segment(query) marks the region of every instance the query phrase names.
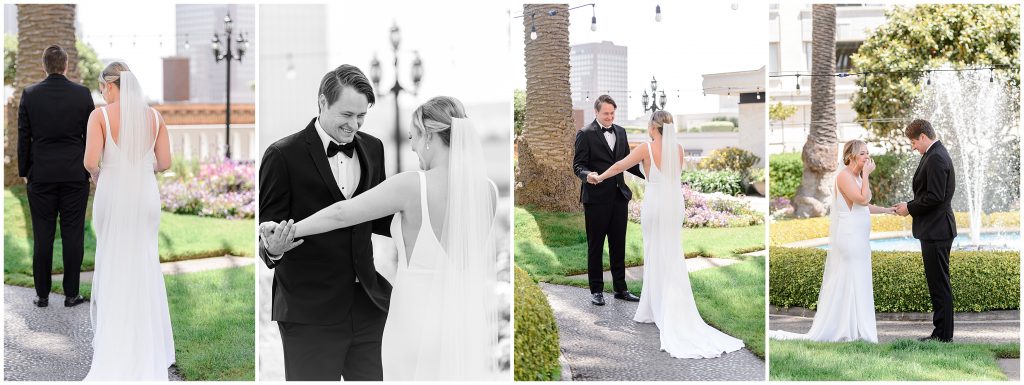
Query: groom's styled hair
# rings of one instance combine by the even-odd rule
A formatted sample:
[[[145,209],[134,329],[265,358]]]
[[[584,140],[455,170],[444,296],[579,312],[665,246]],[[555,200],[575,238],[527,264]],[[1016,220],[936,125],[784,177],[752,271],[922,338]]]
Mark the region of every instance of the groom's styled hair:
[[[375,105],[375,95],[372,86],[361,70],[354,66],[346,64],[344,64],[325,74],[321,81],[319,89],[319,95],[324,95],[328,105],[334,104],[340,96],[341,86],[348,86],[353,88],[358,92],[366,96],[369,106]]]
[[[63,74],[67,68],[68,60],[68,56],[65,50],[61,47],[57,45],[50,45],[44,50],[43,59],[44,68],[48,75],[53,74]]]
[[[922,134],[926,135],[929,139],[934,140],[936,135],[931,125],[928,121],[921,119],[916,119],[906,126],[904,133],[907,138],[916,139]]]
[[[595,111],[599,111],[602,103],[606,103],[611,105],[614,106],[612,107],[617,109],[617,106],[614,100],[608,95],[600,95],[595,102],[594,107]]]

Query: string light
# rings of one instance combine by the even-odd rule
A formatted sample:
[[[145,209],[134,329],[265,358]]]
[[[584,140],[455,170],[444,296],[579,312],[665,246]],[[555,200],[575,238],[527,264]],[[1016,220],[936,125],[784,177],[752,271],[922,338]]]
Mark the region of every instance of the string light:
[[[882,75],[893,74],[926,74],[930,77],[931,72],[958,72],[979,71],[988,70],[993,73],[995,69],[1018,69],[1013,65],[991,65],[987,66],[957,69],[943,68],[935,68],[911,70],[875,71],[849,72],[827,73],[803,73],[781,74],[772,74],[768,76],[771,78],[794,77],[798,79],[802,76],[807,76],[811,77],[820,76],[829,76],[843,78],[853,76]]]

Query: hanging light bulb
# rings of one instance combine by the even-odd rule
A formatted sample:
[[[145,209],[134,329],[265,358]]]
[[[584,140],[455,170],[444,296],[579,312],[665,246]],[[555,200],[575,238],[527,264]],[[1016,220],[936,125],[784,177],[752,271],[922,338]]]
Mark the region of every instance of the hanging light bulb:
[[[537,38],[537,32],[535,22],[535,15],[531,13],[531,24],[532,22],[530,38],[532,40],[536,40]]]
[[[655,18],[656,22],[661,22],[662,20],[662,16],[660,4],[656,6],[656,14]]]
[[[596,16],[592,16],[592,20],[591,27],[590,26],[591,31],[596,31],[597,29],[597,27]]]
[[[185,50],[189,50],[190,48],[190,44],[188,36],[188,34],[185,34],[185,38],[184,47]]]
[[[800,87],[800,78],[799,80],[800,75],[798,74],[796,74],[796,89],[798,92],[799,95]]]
[[[585,98],[585,102],[589,103],[590,100],[589,95],[589,91],[588,91]]]
[[[990,68],[989,67],[990,73],[990,83],[994,82],[994,67]]]

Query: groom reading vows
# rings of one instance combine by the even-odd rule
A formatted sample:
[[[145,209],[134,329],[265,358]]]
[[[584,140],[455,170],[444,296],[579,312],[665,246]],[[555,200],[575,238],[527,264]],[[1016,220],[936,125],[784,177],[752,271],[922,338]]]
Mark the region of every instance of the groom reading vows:
[[[603,253],[605,238],[608,242],[610,267],[615,298],[631,301],[640,301],[638,297],[628,291],[625,279],[625,245],[628,204],[633,194],[626,184],[623,174],[619,174],[602,183],[598,183],[597,176],[630,153],[625,129],[613,123],[617,106],[614,100],[608,95],[601,95],[594,104],[597,117],[594,122],[578,131],[575,140],[573,170],[582,182],[580,199],[584,206],[585,222],[588,247],[588,276],[593,305],[604,306]],[[635,165],[627,170],[637,176],[643,178],[639,165]]]
[[[278,322],[284,353],[286,380],[322,381],[353,380],[365,381],[382,380],[381,344],[392,285],[375,271],[370,233],[390,236],[391,216],[307,237],[293,243],[294,228],[288,219],[301,220],[338,201],[351,199],[381,183],[385,178],[383,145],[379,139],[359,131],[368,108],[376,99],[369,81],[359,69],[350,65],[342,65],[325,75],[320,84],[318,100],[319,115],[309,121],[305,128],[272,144],[265,152],[259,171],[260,222],[281,222],[273,232],[261,232],[259,254],[269,268],[275,269],[272,292],[272,319]]]
[[[957,235],[956,224],[951,204],[955,190],[955,174],[951,157],[942,143],[936,140],[936,134],[928,121],[916,119],[905,128],[905,136],[909,139],[914,150],[923,155],[913,178],[913,200],[895,206],[897,214],[904,216],[911,215],[913,236],[920,240],[927,283],[934,313],[933,318],[934,329],[930,336],[921,338],[921,340],[952,341],[954,324],[953,299],[949,273],[949,256],[953,240]]]
[[[88,119],[95,107],[88,87],[71,82],[65,75],[69,57],[63,48],[52,44],[44,50],[42,60],[48,78],[39,83],[26,87],[21,97],[18,115],[18,151],[19,175],[26,180],[33,233],[33,277],[37,298],[33,302],[39,307],[47,307],[51,285],[52,264],[56,222],[60,218],[64,272],[63,287],[66,297],[64,305],[68,307],[85,302],[79,294],[79,278],[84,251],[84,223],[89,192],[89,175],[83,164]]]

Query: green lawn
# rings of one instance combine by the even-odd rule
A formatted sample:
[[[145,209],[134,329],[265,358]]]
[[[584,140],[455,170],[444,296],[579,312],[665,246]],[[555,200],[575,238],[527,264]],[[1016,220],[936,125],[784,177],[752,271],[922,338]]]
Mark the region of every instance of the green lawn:
[[[165,280],[173,328],[176,352],[177,366],[181,375],[188,380],[212,381],[217,380],[253,381],[255,370],[255,319],[254,310],[255,276],[254,267],[250,266],[165,276]]]
[[[572,213],[552,212],[515,207],[515,262],[537,279],[587,273],[587,247],[583,213]],[[688,257],[700,256],[726,258],[736,258],[736,254],[764,249],[764,225],[736,228],[715,228],[683,229],[683,247]],[[642,264],[643,248],[640,224],[629,222],[627,226],[626,266],[637,266]],[[610,266],[605,259],[605,270]],[[604,252],[607,257],[607,244]]]
[[[924,342],[901,340],[883,344],[872,344],[864,342],[831,343],[800,341],[780,341],[772,340],[771,347],[770,381],[810,380],[815,381],[862,381],[875,380],[898,381],[952,381],[1003,380],[1007,379],[995,362],[997,358],[1019,358],[1019,344],[1004,344],[1000,345]]]
[[[255,240],[255,220],[232,220],[175,214],[164,212],[161,217],[159,249],[160,258],[163,262],[225,255],[254,256]],[[4,190],[4,279],[7,284],[32,287],[32,234],[29,210],[24,187],[19,185]],[[95,247],[95,235],[91,227],[91,199],[86,218],[83,271],[93,270]],[[57,235],[54,246],[53,272],[63,273],[62,250],[58,225]],[[83,285],[83,295],[89,294],[88,285]],[[54,282],[54,287],[59,289],[60,282]]]
[[[683,229],[683,246],[687,256],[704,256],[740,259],[744,261],[725,267],[701,270],[691,274],[691,283],[697,305],[705,321],[728,334],[743,340],[751,351],[763,358],[765,349],[764,328],[765,310],[764,305],[765,265],[764,258],[736,255],[741,252],[764,249],[764,226],[752,226],[739,228],[702,229]],[[582,213],[549,212],[517,207],[515,213],[515,263],[540,281],[588,288],[586,279],[566,277],[570,275],[586,273],[586,237]],[[639,224],[629,223],[627,230],[626,266],[642,265],[643,251],[641,231]],[[642,294],[642,282],[629,282],[630,291]]]

